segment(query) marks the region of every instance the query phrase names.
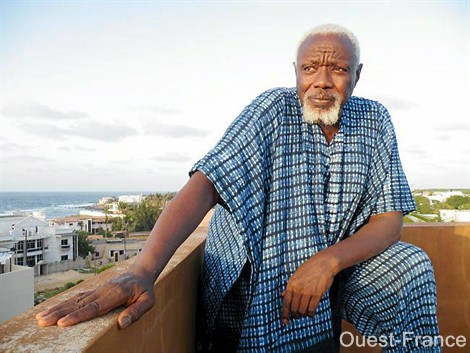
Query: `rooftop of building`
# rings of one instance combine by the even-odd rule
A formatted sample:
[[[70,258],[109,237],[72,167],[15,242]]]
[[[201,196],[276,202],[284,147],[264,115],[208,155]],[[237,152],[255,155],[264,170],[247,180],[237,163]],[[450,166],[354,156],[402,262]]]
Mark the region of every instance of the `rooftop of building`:
[[[155,284],[155,293],[157,300],[155,306],[138,321],[125,330],[119,330],[116,323],[117,314],[124,309],[119,308],[100,318],[71,327],[61,328],[56,326],[44,328],[37,327],[34,318],[35,314],[80,292],[92,289],[116,275],[126,271],[134,259],[122,262],[110,269],[46,301],[24,313],[0,325],[0,345],[4,351],[11,352],[145,352],[194,352],[196,294],[198,275],[201,266],[207,228],[206,224],[202,224],[176,252]],[[422,223],[405,225],[402,234],[402,240],[417,245],[426,251],[434,265],[437,287],[440,334],[444,337],[451,335],[462,335],[467,337],[467,346],[470,340],[470,251],[470,223]],[[341,352],[367,352],[362,348],[353,346],[348,348],[343,347]],[[358,334],[349,324],[344,323],[343,329]],[[468,346],[461,349],[454,347],[452,352],[468,352]],[[380,352],[378,347],[366,351],[371,353]]]

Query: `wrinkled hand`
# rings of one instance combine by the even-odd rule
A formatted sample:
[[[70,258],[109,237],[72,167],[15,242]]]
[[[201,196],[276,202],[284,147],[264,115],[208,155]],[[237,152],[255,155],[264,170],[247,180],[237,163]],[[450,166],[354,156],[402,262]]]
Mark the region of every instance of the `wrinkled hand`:
[[[285,290],[282,294],[283,298],[282,317],[281,317],[283,325],[287,324],[290,316],[297,318],[307,315],[313,317],[321,299],[333,282],[335,273],[333,263],[330,259],[318,253],[312,257],[300,266],[291,277],[288,282]]]
[[[116,308],[122,305],[128,306],[118,317],[118,324],[121,329],[124,329],[139,318],[152,307],[155,301],[153,286],[153,281],[147,278],[129,272],[115,278],[92,291],[80,293],[74,297],[36,315],[37,324],[40,326],[51,326],[56,324],[61,327],[74,325],[80,322],[89,320],[96,317],[103,315]]]

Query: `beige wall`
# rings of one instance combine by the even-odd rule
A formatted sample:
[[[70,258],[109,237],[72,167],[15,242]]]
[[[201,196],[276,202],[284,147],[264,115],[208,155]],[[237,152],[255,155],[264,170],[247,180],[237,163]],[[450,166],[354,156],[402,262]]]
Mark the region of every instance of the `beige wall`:
[[[434,268],[437,288],[438,320],[440,335],[444,337],[451,336],[456,337],[462,335],[466,337],[466,347],[462,348],[452,347],[454,348],[444,347],[442,352],[469,352],[470,342],[470,223],[418,223],[414,224],[406,224],[402,232],[402,240],[409,243],[416,245],[424,250],[430,258]],[[382,352],[379,348],[352,347],[348,348],[342,348],[341,353],[356,353],[364,352],[371,353]],[[342,329],[358,334],[354,327],[345,321]]]
[[[13,265],[13,271],[0,274],[0,323],[5,321],[33,307],[34,303],[34,272],[33,268],[21,266]]]
[[[71,327],[63,328],[53,327],[39,328],[35,325],[34,314],[80,292],[89,290],[107,281],[116,274],[125,272],[134,259],[119,263],[112,268],[44,302],[16,318],[0,325],[0,346],[6,351],[37,352],[41,351],[58,352],[158,352],[185,353],[194,351],[196,286],[203,253],[204,238],[207,228],[201,227],[177,251],[155,285],[156,297],[156,305],[137,322],[125,330],[118,330],[115,319],[122,308],[115,310],[103,317]],[[470,223],[464,224],[435,224],[406,226],[403,232],[403,240],[420,246],[428,253],[435,268],[438,294],[438,316],[441,335],[465,335],[469,342],[470,335]],[[380,352],[380,349],[352,347],[341,352]],[[443,349],[443,352],[468,352],[468,343],[466,348]],[[343,330],[353,330],[346,325]]]

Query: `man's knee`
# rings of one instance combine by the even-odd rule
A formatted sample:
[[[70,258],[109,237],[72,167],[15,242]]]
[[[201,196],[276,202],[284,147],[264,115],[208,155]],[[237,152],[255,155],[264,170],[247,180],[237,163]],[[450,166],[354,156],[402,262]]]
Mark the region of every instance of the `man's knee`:
[[[433,266],[428,256],[424,250],[415,245],[399,241],[387,249],[382,255],[388,258],[394,258],[395,269],[402,273],[403,275],[407,275],[411,278],[426,274],[434,278]]]
[[[394,244],[380,254],[358,265],[350,279],[348,280],[347,291],[356,293],[361,290],[365,291],[368,295],[370,292],[377,293],[383,293],[387,292],[399,296],[403,294],[402,289],[415,286],[427,285],[432,286],[434,291],[435,284],[433,268],[430,260],[427,254],[417,246],[400,241]]]

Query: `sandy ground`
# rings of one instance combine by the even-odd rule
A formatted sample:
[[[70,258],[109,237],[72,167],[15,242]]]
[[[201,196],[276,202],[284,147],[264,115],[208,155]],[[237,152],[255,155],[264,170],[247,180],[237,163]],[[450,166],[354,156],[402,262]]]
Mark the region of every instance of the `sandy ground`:
[[[63,272],[50,274],[49,275],[37,276],[34,279],[34,284],[35,292],[40,291],[47,289],[51,289],[65,285],[68,282],[75,282],[81,279],[85,280],[87,278],[95,275],[92,273],[88,274],[87,272],[83,274],[73,270]]]

